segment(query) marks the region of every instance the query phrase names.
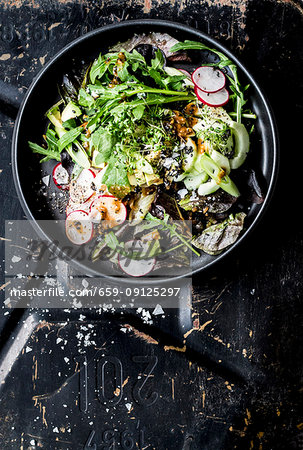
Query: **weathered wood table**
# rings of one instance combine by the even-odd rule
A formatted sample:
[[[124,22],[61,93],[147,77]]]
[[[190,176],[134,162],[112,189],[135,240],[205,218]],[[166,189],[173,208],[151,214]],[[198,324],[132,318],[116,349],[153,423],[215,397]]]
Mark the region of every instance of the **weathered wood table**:
[[[31,81],[45,63],[60,49],[75,38],[102,25],[137,18],[158,18],[182,22],[206,32],[227,46],[244,62],[266,93],[276,116],[281,142],[281,167],[277,189],[272,205],[260,225],[232,258],[215,269],[194,277],[192,311],[164,310],[164,314],[152,316],[152,324],[147,323],[143,313],[56,311],[34,312],[1,310],[1,358],[0,449],[90,450],[105,449],[198,449],[202,450],[253,449],[303,449],[302,385],[303,353],[302,305],[303,289],[302,267],[303,241],[301,212],[302,204],[302,116],[303,79],[302,75],[303,3],[299,0],[119,0],[0,0],[0,136],[1,140],[0,175],[0,236],[4,236],[4,220],[22,219],[24,215],[15,192],[11,170],[10,146],[16,111]],[[98,373],[103,358],[110,360],[122,381],[116,400],[107,404],[101,401]],[[4,255],[0,268],[4,279]]]

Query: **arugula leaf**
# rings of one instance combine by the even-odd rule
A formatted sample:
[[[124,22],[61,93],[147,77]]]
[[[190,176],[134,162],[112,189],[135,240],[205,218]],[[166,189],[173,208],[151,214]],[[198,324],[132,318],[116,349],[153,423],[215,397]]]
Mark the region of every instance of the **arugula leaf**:
[[[186,40],[183,42],[179,42],[172,46],[169,51],[172,53],[178,52],[178,51],[195,49],[199,50],[203,50],[203,49],[207,50],[210,48],[205,45],[196,41]]]
[[[75,119],[73,118],[71,119],[70,119],[62,123],[62,127],[67,130],[69,130],[73,129],[77,127],[77,123]]]
[[[82,106],[87,107],[91,107],[94,105],[95,101],[93,97],[88,93],[87,93],[85,89],[81,88],[80,87],[78,98],[78,103]]]
[[[33,152],[34,153],[45,155],[45,159],[44,157],[40,162],[44,162],[49,160],[54,159],[58,161],[60,161],[60,153],[55,151],[48,148],[46,149],[41,146],[30,141],[28,142],[29,146]]]
[[[39,162],[45,162],[49,160],[54,159],[58,161],[60,161],[60,153],[58,149],[58,140],[56,134],[54,130],[50,128],[50,125],[49,125],[45,134],[44,138],[46,143],[47,143],[47,147],[46,149],[43,147],[31,142],[28,143],[33,152],[36,153],[41,154],[46,156]]]
[[[122,64],[123,65],[117,66],[117,74],[121,81],[124,82],[130,79],[131,77],[131,76],[128,70],[129,64],[127,61]]]
[[[151,67],[156,70],[164,68],[163,67],[165,62],[163,54],[161,50],[160,49],[157,49],[156,53],[155,51],[155,58],[151,60]]]
[[[126,84],[121,84],[115,86],[111,88],[101,85],[88,85],[88,90],[89,88],[90,92],[96,94],[100,96],[96,101],[96,106],[99,106],[99,101],[103,102],[107,100],[113,99],[119,97],[123,92],[124,91],[129,89],[129,86]]]
[[[58,148],[58,141],[57,136],[55,131],[48,126],[45,136],[45,140],[48,146],[48,149],[59,153]]]
[[[163,77],[159,71],[153,68],[152,67],[149,71],[149,74],[152,79],[156,82],[156,84],[162,87],[165,87],[165,85],[163,81]]]
[[[112,250],[129,259],[136,260],[144,260],[148,258],[156,257],[158,255],[162,253],[160,245],[159,240],[149,242],[145,242],[145,246],[141,249],[134,246],[126,249],[125,242],[119,241],[117,237],[112,230],[104,235],[104,239],[102,243],[103,245],[105,244]]]
[[[137,61],[131,64],[131,65],[133,72],[136,72],[138,69],[140,65],[141,64]]]
[[[101,117],[104,121],[104,117],[108,112],[111,107],[116,105],[119,104],[119,98],[114,98],[104,103],[100,109],[95,115],[89,122],[87,126],[87,128],[90,128],[98,122]]]
[[[92,83],[95,83],[96,79],[96,78],[100,78],[103,76],[107,69],[107,66],[105,57],[100,53],[99,57],[94,62],[90,70],[90,79]]]
[[[186,78],[185,75],[169,75],[163,80],[163,84],[167,87],[167,89],[178,91],[180,91],[183,87],[183,80]]]
[[[134,49],[130,52],[128,52],[124,50],[122,50],[122,54],[123,52],[127,60],[130,64],[138,64],[144,66],[146,66],[147,65],[145,59],[143,55],[139,53],[136,49]]]
[[[130,190],[130,186],[127,174],[127,168],[126,159],[123,155],[119,155],[119,160],[116,155],[112,155],[108,161],[107,168],[103,176],[102,181],[115,196],[123,198]]]
[[[110,112],[112,116],[122,114],[125,110],[127,108],[133,109],[139,106],[153,105],[157,105],[174,102],[182,101],[186,101],[190,102],[196,98],[194,95],[187,93],[179,92],[175,92],[179,95],[161,95],[162,92],[167,92],[161,89],[158,95],[157,90],[152,90],[151,88],[150,92],[156,92],[153,94],[149,94],[144,100],[138,99],[134,100],[128,103],[119,104],[113,108]]]
[[[112,155],[108,161],[107,169],[102,180],[108,187],[115,186],[113,185],[124,186],[129,185],[128,176],[127,178],[126,162],[124,157],[118,159],[116,155]]]
[[[102,56],[102,54],[99,55],[98,59],[95,60],[90,70],[90,77],[91,83],[95,83],[96,79],[101,79],[105,74],[108,70],[111,74],[112,72],[113,66],[115,65],[118,59],[118,53],[114,52],[115,53],[108,53]]]
[[[144,57],[144,56],[140,54],[137,50],[133,49],[130,53],[124,50],[121,51],[123,52],[125,56],[128,63],[131,67],[132,71],[135,72],[139,69],[140,69],[143,75],[148,75],[147,64]],[[136,77],[132,76],[133,80]]]

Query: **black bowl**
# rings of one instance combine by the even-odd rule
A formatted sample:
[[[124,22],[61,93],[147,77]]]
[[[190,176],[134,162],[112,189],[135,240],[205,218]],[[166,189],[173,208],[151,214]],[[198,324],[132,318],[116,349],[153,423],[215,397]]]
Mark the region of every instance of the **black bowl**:
[[[244,84],[250,83],[250,95],[251,107],[258,117],[255,126],[256,130],[251,160],[254,167],[261,173],[266,184],[266,192],[265,201],[261,204],[251,204],[246,221],[246,229],[234,245],[218,256],[212,256],[205,254],[193,258],[191,274],[203,270],[225,257],[246,238],[260,220],[271,199],[278,171],[278,143],[276,127],[271,109],[264,95],[255,80],[239,60],[228,50],[216,41],[207,35],[190,27],[177,23],[160,20],[136,20],[103,27],[95,30],[75,40],[59,52],[40,72],[35,78],[28,91],[18,113],[15,126],[12,145],[12,156],[14,180],[19,198],[27,217],[33,221],[41,236],[47,239],[51,238],[40,221],[51,219],[65,219],[65,213],[61,214],[50,202],[52,190],[56,190],[55,186],[50,188],[50,196],[37,195],[43,174],[50,173],[54,164],[50,162],[41,165],[39,156],[33,154],[28,147],[27,141],[40,142],[46,125],[45,111],[59,99],[57,85],[61,82],[63,74],[69,71],[73,61],[92,61],[102,51],[107,50],[109,46],[126,40],[136,33],[165,32],[182,41],[186,39],[200,41],[213,48],[220,50],[238,66],[240,81]],[[105,266],[73,261],[86,275],[108,275]],[[63,229],[61,239],[66,239]]]

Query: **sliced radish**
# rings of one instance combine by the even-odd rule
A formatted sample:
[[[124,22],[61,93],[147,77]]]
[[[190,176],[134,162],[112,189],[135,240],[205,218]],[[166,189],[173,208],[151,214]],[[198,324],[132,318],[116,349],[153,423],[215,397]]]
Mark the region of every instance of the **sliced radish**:
[[[101,220],[104,220],[108,222],[106,224],[109,229],[115,226],[123,223],[126,219],[127,215],[127,211],[125,206],[120,200],[115,197],[111,195],[99,195],[91,204],[89,214],[90,219],[95,223],[100,223]]]
[[[95,223],[99,223],[103,218],[105,221],[105,217],[107,214],[107,209],[105,205],[104,206],[104,198],[102,202],[102,195],[98,195],[90,205],[89,212],[89,216],[91,221]],[[103,197],[108,197],[112,199],[117,199],[113,196],[111,195],[107,195]],[[109,203],[113,200],[105,200],[105,202]]]
[[[178,69],[179,71],[183,73],[183,74],[187,76],[187,78],[191,79],[191,75],[187,70],[183,69]]]
[[[90,180],[92,176],[92,179],[94,179],[96,175],[93,169],[83,169],[80,173],[78,177],[78,181],[82,182],[87,180],[88,179]]]
[[[217,92],[213,93],[207,93],[195,87],[195,93],[200,101],[209,106],[213,107],[217,107],[224,106],[229,100],[229,92],[224,88]]]
[[[136,254],[144,256],[144,255],[148,249],[148,243],[137,240],[133,240],[125,243],[125,250],[129,252],[130,256],[129,258],[123,255],[118,254],[118,259],[119,265],[124,272],[128,275],[135,277],[139,277],[144,276],[150,273],[154,268],[156,262],[155,258],[139,259],[132,259],[131,256]]]
[[[92,187],[92,184],[96,175],[94,173],[91,169],[83,169],[77,178],[73,180],[70,184],[70,197],[73,202],[78,203],[83,203],[93,195],[95,191]]]
[[[95,176],[96,178],[96,175],[101,171],[99,170],[101,169],[97,168],[91,167],[93,168],[87,170],[90,170]]]
[[[90,207],[95,198],[95,194],[94,193],[91,197],[84,202],[83,203],[79,203],[75,202],[70,199],[66,207],[66,215],[67,215],[74,211],[78,210],[82,210],[88,213],[89,213]]]
[[[224,88],[226,80],[224,73],[220,70],[213,67],[207,66],[203,66],[198,68],[193,72],[192,76],[192,80],[196,87],[201,90],[208,93],[214,93]]]
[[[107,169],[107,167],[106,165],[103,169],[99,170],[94,179],[93,183],[96,190],[96,191],[100,191],[103,195],[108,194],[109,194],[108,190],[106,185],[102,183],[102,179]]]
[[[74,201],[69,200],[68,204],[67,204],[65,212],[67,217],[71,212],[81,209],[82,204],[73,202]]]
[[[89,220],[89,216],[87,212],[83,210],[77,210],[72,212],[67,216],[65,224],[66,234],[69,240],[76,245],[80,245],[84,244],[88,242],[92,239],[93,235],[93,223]]]
[[[52,174],[53,180],[55,184],[59,189],[63,189],[65,190],[69,188],[69,175],[67,171],[62,165],[63,164],[59,163],[53,168]]]

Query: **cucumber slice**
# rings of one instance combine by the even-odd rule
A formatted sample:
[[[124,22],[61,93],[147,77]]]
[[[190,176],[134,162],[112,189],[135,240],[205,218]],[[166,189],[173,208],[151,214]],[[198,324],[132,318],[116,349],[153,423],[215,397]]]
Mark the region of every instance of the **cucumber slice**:
[[[210,180],[200,185],[198,189],[198,194],[201,196],[205,196],[213,193],[217,191],[220,187],[213,179],[210,179]]]
[[[234,139],[234,152],[235,156],[231,159],[230,158],[230,163],[231,169],[236,169],[240,167],[244,162],[247,156],[249,150],[250,144],[249,135],[244,125],[240,123],[236,122],[232,122],[231,127],[232,134]]]
[[[202,153],[199,153],[195,161],[194,166],[194,170],[195,170],[199,173],[201,173],[205,170],[202,167],[201,161]]]
[[[164,69],[166,73],[170,76],[180,76],[185,74],[183,73],[179,70],[173,67],[168,66],[167,65]]]
[[[220,187],[225,191],[229,193],[230,195],[238,197],[240,193],[238,189],[228,175],[220,176],[220,172],[222,171],[221,167],[216,163],[212,159],[207,153],[202,153],[200,160],[201,166],[205,171],[216,183]]]
[[[213,161],[215,161],[220,167],[224,169],[227,174],[228,176],[230,172],[231,171],[229,159],[225,156],[219,152],[215,150],[212,150],[210,155]]]
[[[227,175],[221,179],[220,186],[224,191],[235,197],[239,197],[240,195],[240,193],[237,187],[233,181],[232,181],[228,175]]]
[[[195,142],[190,138],[188,138],[186,142],[186,146],[184,150],[184,157],[182,163],[182,167],[185,173],[186,172],[190,172],[191,170],[194,166],[195,161],[197,157],[197,148]]]
[[[175,183],[176,182],[180,182],[188,175],[185,173],[183,173],[174,178]]]
[[[196,174],[188,174],[183,181],[186,187],[189,191],[197,189],[201,184],[206,182],[209,177],[208,177],[207,173],[203,171],[203,172]]]
[[[75,143],[76,148],[73,148],[71,145],[65,148],[75,162],[82,167],[86,169],[90,169],[90,163],[87,154],[83,148],[79,143]]]
[[[62,128],[62,122],[61,115],[59,107],[63,102],[63,100],[61,100],[54,105],[47,111],[46,116],[55,127]]]
[[[77,117],[81,115],[82,114],[81,110],[74,102],[70,101],[66,106],[62,112],[61,117],[62,122],[65,122],[69,120]]]

